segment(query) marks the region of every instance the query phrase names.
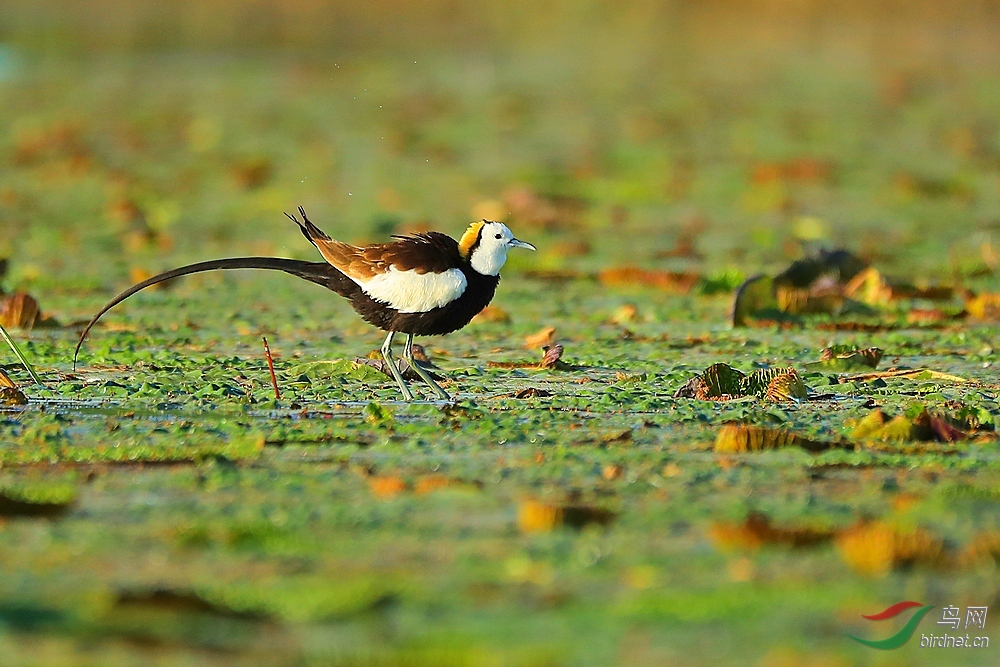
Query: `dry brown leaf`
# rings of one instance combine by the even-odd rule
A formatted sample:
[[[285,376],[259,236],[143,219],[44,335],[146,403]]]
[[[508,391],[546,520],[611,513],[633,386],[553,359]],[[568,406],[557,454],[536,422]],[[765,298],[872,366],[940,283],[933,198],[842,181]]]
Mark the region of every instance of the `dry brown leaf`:
[[[621,478],[624,473],[624,467],[617,464],[607,464],[602,471],[602,477],[608,481],[613,481]]]
[[[417,480],[413,490],[415,494],[420,495],[429,493],[455,485],[453,480],[443,475],[437,474],[429,474],[421,477]]]
[[[986,564],[992,565],[1000,562],[1000,532],[992,531],[987,531],[978,534],[973,538],[959,556],[959,564],[965,567],[973,567]]]
[[[479,323],[490,322],[497,323],[508,323],[512,320],[510,314],[505,310],[495,305],[488,305],[473,318],[472,323]]]
[[[529,349],[540,349],[553,344],[555,338],[556,328],[551,326],[543,328],[534,334],[530,335],[525,338],[525,346]]]
[[[16,292],[0,299],[0,325],[9,328],[31,329],[40,319],[40,311],[38,302],[29,294],[22,292]]]
[[[526,500],[521,502],[518,508],[518,526],[523,533],[548,532],[561,525],[577,529],[590,525],[608,526],[617,517],[616,513],[606,509],[583,504],[556,504],[533,500]]]
[[[857,274],[844,286],[844,295],[870,305],[883,305],[889,303],[893,297],[893,291],[878,270],[873,267],[867,267]]]
[[[586,256],[592,252],[592,247],[586,240],[578,239],[549,244],[546,248],[546,254],[561,258]]]
[[[129,269],[129,279],[134,284],[142,282],[156,275],[152,272],[142,267],[133,267]],[[172,279],[159,282],[151,286],[152,289],[164,290],[168,290],[175,284],[176,280]]]
[[[525,533],[548,532],[559,526],[562,520],[562,510],[557,506],[533,500],[527,500],[520,503],[518,510],[518,525],[521,531]]]
[[[747,453],[794,447],[799,447],[811,452],[819,452],[839,445],[835,443],[813,441],[802,437],[784,429],[769,428],[740,423],[730,423],[722,426],[716,437],[714,448],[716,452],[727,454],[734,453]]]
[[[21,391],[13,380],[0,368],[0,406],[22,406],[28,404],[28,399]]]
[[[630,303],[626,303],[619,307],[609,320],[613,323],[623,325],[632,322],[637,318],[638,310],[634,304]]]
[[[965,303],[965,309],[972,318],[979,320],[993,320],[1000,319],[1000,293],[984,293],[979,295],[968,298]]]
[[[632,285],[644,285],[675,293],[686,294],[700,281],[701,275],[689,272],[673,272],[657,270],[650,270],[627,266],[605,269],[598,273],[598,280],[604,285],[609,286]]]
[[[916,565],[935,567],[946,565],[949,559],[942,542],[922,529],[917,529],[903,532],[883,522],[875,521],[864,521],[840,532],[836,540],[838,553],[846,563],[861,574],[870,575],[883,575],[895,567]]]
[[[563,351],[563,346],[558,344],[550,346],[543,347],[543,358],[539,364],[539,368],[548,369],[556,368],[559,364]]]
[[[374,496],[381,498],[390,499],[408,490],[408,486],[404,480],[397,476],[373,476],[368,479],[369,488]]]
[[[755,512],[748,515],[745,521],[741,523],[716,522],[711,527],[709,533],[715,543],[723,549],[754,550],[765,544],[775,544],[798,548],[812,546],[833,540],[836,531],[829,529],[822,529],[806,526],[779,528],[772,525],[768,516]]]
[[[25,394],[15,387],[0,387],[0,406],[20,406],[27,405],[28,400]]]

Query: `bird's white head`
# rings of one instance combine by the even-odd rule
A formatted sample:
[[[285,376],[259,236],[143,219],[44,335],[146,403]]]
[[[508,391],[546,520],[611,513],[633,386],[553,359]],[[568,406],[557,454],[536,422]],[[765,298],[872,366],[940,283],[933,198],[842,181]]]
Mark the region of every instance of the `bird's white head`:
[[[493,276],[498,275],[506,260],[509,249],[519,247],[531,250],[537,250],[533,245],[516,239],[508,227],[502,223],[484,220],[472,224],[463,235],[459,243],[460,250],[463,256],[468,259],[474,270],[481,274]]]

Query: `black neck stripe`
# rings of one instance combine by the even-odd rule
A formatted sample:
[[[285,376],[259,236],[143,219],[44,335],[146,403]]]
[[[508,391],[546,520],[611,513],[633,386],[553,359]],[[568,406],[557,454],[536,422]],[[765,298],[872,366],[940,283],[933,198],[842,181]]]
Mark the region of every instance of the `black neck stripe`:
[[[479,228],[475,242],[470,246],[467,259],[471,260],[472,257],[475,251],[479,246],[481,242],[484,228],[488,221],[487,222],[484,218],[483,223]]]

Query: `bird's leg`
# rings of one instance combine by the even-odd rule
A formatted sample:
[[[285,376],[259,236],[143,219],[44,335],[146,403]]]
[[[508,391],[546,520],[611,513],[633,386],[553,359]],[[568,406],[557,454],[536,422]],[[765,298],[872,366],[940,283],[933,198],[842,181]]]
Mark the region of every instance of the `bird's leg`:
[[[411,367],[438,395],[443,400],[447,401],[451,398],[448,393],[439,386],[431,376],[426,369],[420,366],[414,358],[413,351],[413,343],[414,335],[408,333],[404,349],[404,357]]]
[[[390,331],[387,336],[381,348],[381,352],[384,359],[392,376],[396,382],[405,400],[409,401],[413,400],[413,396],[392,356],[392,342],[396,332]]]

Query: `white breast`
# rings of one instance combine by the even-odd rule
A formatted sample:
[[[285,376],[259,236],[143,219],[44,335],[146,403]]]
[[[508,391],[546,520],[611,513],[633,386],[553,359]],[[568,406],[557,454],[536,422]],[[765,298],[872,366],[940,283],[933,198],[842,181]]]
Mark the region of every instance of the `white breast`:
[[[445,305],[461,296],[467,287],[467,279],[460,269],[451,269],[441,273],[428,272],[420,274],[413,270],[401,271],[391,266],[389,271],[364,281],[356,281],[369,297],[403,313],[413,313],[426,312]]]

